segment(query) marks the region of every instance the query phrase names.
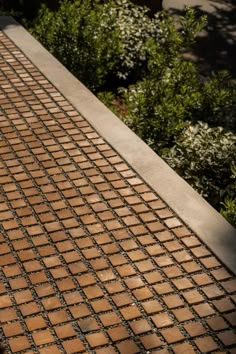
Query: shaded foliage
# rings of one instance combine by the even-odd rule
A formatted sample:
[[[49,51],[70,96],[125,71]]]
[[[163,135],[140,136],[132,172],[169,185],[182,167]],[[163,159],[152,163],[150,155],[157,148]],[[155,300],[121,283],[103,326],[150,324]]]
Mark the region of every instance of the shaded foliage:
[[[167,151],[163,152],[162,156],[172,168],[182,176],[196,190],[208,200],[217,208],[219,209],[221,202],[227,194],[233,195],[231,166],[236,162],[236,135],[230,132],[225,132],[223,128],[219,127],[211,128],[205,123],[199,123],[195,125],[189,124],[182,132],[176,140],[175,145]]]

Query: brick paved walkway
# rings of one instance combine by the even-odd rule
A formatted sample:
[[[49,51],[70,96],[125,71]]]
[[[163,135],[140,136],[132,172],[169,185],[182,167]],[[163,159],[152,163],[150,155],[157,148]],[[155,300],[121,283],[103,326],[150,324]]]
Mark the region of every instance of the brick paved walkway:
[[[138,176],[127,164],[96,132],[7,37],[0,33],[0,103],[1,107],[0,128],[0,311],[2,341],[9,353],[90,353],[103,354],[120,353],[124,354],[139,353],[236,353],[236,336],[233,329],[236,323],[236,280],[204,245]]]

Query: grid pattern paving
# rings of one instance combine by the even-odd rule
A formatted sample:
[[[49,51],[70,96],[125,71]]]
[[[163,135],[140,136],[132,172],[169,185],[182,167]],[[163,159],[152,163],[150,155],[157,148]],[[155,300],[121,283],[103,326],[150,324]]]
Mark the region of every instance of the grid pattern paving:
[[[0,36],[0,133],[0,307],[1,337],[8,353],[86,353],[105,354],[120,353],[124,354],[141,353],[236,353],[236,336],[234,330],[236,322],[236,279],[220,262],[208,248],[196,237],[156,194],[104,140],[12,42],[1,31]]]

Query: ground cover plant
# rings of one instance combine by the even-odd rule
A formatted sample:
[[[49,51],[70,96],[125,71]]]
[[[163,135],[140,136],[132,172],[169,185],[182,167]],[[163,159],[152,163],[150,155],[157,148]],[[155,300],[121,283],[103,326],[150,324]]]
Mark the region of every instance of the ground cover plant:
[[[133,4],[127,0],[73,0],[75,1],[63,0],[57,11],[51,11],[45,6],[41,9],[37,18],[31,27],[31,32],[74,74],[106,104],[137,134],[216,208],[235,226],[236,202],[235,185],[236,143],[236,87],[227,72],[211,73],[206,77],[202,75],[195,63],[185,60],[183,55],[184,51],[194,45],[197,36],[207,22],[205,17],[198,18],[192,9],[187,8],[186,13],[177,26],[168,14],[161,12],[149,17],[146,9]]]

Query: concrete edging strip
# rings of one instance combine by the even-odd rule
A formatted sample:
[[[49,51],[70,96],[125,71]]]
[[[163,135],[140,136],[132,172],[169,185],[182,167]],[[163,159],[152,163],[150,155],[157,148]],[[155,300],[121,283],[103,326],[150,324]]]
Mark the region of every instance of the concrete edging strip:
[[[236,274],[236,230],[213,208],[179,176],[157,155],[138,137],[127,127],[107,108],[79,81],[35,39],[21,26],[11,17],[0,17],[0,26],[5,34],[9,37],[52,83],[71,103],[80,113],[98,132],[157,193],[194,233],[200,237],[203,241],[219,258],[228,268]]]

